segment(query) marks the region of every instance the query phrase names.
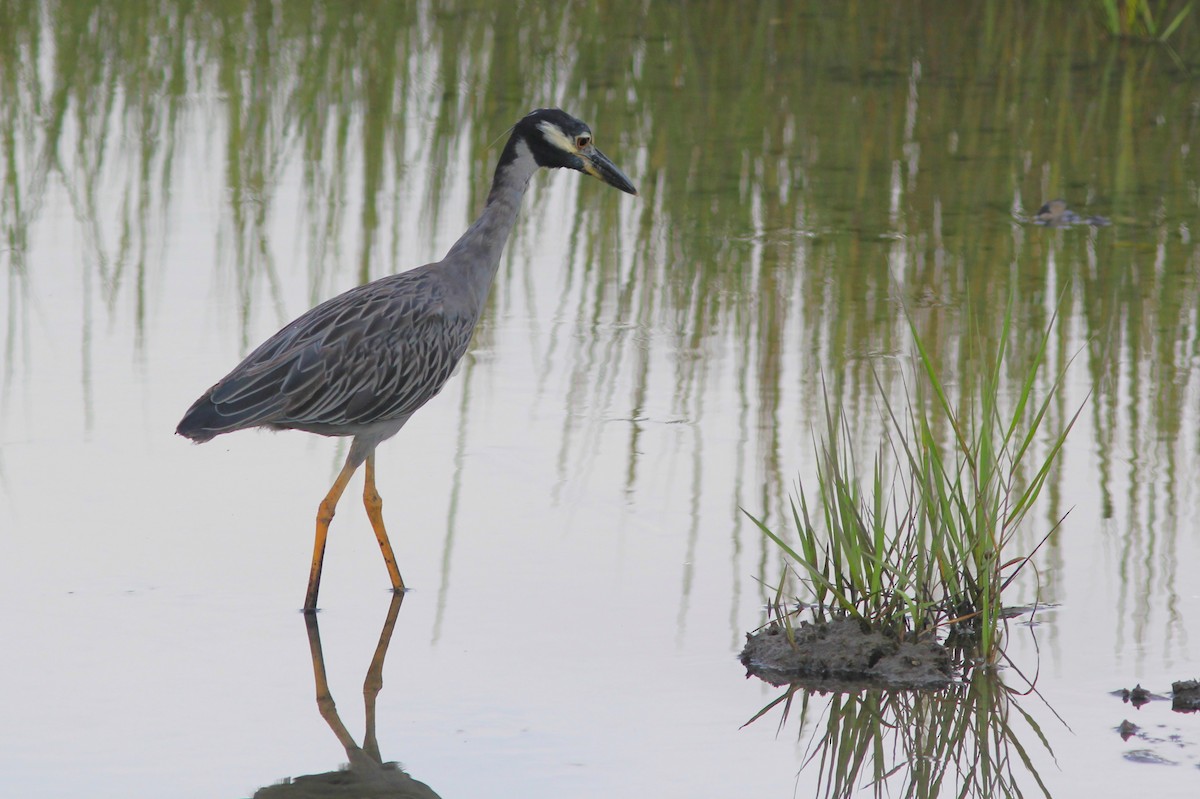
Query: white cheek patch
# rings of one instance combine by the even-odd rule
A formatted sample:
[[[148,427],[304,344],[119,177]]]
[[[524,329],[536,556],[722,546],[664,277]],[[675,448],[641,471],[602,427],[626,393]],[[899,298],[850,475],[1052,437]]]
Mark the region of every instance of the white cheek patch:
[[[538,127],[547,141],[554,146],[563,151],[569,153],[578,153],[578,149],[575,145],[571,137],[567,136],[557,125],[547,121],[538,122]]]

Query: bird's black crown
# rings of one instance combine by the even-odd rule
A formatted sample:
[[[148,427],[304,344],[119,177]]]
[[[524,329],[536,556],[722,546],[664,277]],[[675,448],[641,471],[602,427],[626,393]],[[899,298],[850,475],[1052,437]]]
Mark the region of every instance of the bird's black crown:
[[[515,124],[512,136],[501,157],[501,166],[517,157],[516,143],[521,140],[526,146],[540,167],[581,169],[581,161],[577,153],[591,144],[592,132],[586,123],[557,108],[545,108],[532,111]]]

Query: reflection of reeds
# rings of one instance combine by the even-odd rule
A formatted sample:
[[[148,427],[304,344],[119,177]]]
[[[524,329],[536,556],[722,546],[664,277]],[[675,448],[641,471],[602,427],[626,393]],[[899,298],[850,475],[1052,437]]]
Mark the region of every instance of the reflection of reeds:
[[[184,157],[212,153],[216,203],[217,285],[232,297],[243,347],[261,315],[280,323],[304,309],[284,306],[283,285],[302,283],[310,304],[347,285],[435,258],[442,221],[453,231],[481,203],[500,133],[531,105],[558,103],[596,124],[600,140],[625,154],[644,196],[632,219],[620,217],[615,198],[581,196],[569,221],[572,251],[561,297],[562,340],[588,340],[586,353],[553,351],[571,372],[573,413],[599,397],[632,418],[655,386],[671,386],[674,417],[697,422],[729,378],[737,383],[742,479],[729,503],[786,514],[785,475],[794,472],[794,447],[784,431],[822,417],[815,375],[826,375],[832,402],[857,419],[871,415],[876,373],[892,389],[899,371],[889,365],[909,345],[895,286],[914,307],[931,356],[967,401],[979,388],[972,354],[957,345],[969,312],[993,346],[1000,335],[997,300],[1014,294],[1017,331],[1044,331],[1058,287],[1069,286],[1055,338],[1059,354],[1087,347],[1104,493],[1155,563],[1171,547],[1180,484],[1195,459],[1200,251],[1194,190],[1196,86],[1161,49],[1127,49],[1111,44],[1091,6],[1004,3],[887,5],[694,3],[512,4],[426,0],[417,3],[123,0],[0,2],[0,267],[5,271],[4,386],[23,364],[34,316],[25,289],[31,237],[49,187],[64,187],[83,246],[80,368],[86,414],[92,324],[129,313],[139,336],[153,336],[146,320],[167,317],[155,291],[175,229],[166,222]],[[1117,220],[1105,231],[1026,230],[1010,216],[1059,194]],[[537,280],[516,254],[535,247],[552,210],[540,207],[521,221],[501,289],[533,294]],[[1130,595],[1154,601],[1165,578],[1135,570],[1123,582]],[[1171,34],[1179,54],[1199,52],[1194,15]],[[1165,460],[1169,491],[1154,491],[1146,456]],[[639,480],[637,430],[629,435],[627,481]],[[1015,364],[1038,346],[1031,333],[1013,342]],[[562,461],[590,449],[567,430]],[[628,396],[614,396],[617,373],[634,375]],[[610,335],[597,320],[615,317],[630,326]],[[280,218],[292,235],[271,236]],[[1144,534],[1152,512],[1160,529]]]
[[[1148,0],[1097,0],[1093,3],[1097,8],[1106,28],[1111,35],[1115,36],[1164,42],[1172,36],[1188,17],[1192,9],[1192,1],[1184,4],[1160,2],[1154,5]]]
[[[1023,797],[1029,791],[1050,796],[1038,770],[1039,746],[1054,756],[1036,720],[1019,706],[1020,695],[1003,683],[996,671],[987,669],[973,672],[961,683],[937,692],[863,690],[856,693],[834,693],[822,704],[814,693],[794,683],[752,718],[752,722],[781,707],[781,728],[795,707],[801,732],[810,731],[803,769],[815,769],[816,797],[877,796],[930,797]]]

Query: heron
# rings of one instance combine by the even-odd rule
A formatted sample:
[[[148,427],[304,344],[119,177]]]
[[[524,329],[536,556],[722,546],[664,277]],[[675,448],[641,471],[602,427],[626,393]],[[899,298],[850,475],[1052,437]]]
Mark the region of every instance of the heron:
[[[406,591],[385,527],[375,473],[376,446],[398,433],[415,412],[440,392],[466,352],[484,307],[531,176],[540,168],[568,168],[588,174],[630,195],[638,194],[632,182],[595,146],[590,126],[558,108],[536,109],[516,123],[501,153],[485,205],[477,219],[440,260],[355,287],[312,308],[275,333],[194,402],[177,426],[176,433],[200,444],[225,433],[251,428],[292,429],[328,436],[352,437],[345,463],[317,510],[314,549],[303,611],[315,613],[328,531],[338,502],[355,472],[365,464],[363,500],[395,593]]]

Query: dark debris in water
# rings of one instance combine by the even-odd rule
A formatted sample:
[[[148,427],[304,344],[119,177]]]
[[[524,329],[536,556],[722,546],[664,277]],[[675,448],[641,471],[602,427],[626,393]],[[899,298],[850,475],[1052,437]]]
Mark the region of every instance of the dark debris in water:
[[[1149,691],[1141,686],[1139,682],[1133,689],[1121,689],[1112,693],[1121,697],[1122,701],[1133,705],[1134,708],[1140,708],[1153,699],[1162,699],[1163,697],[1154,695]]]
[[[799,684],[818,690],[850,691],[868,687],[919,689],[938,689],[950,684],[953,671],[951,657],[945,648],[936,642],[902,641],[879,630],[864,629],[862,622],[848,618],[816,623],[802,622],[794,628],[791,640],[785,628],[776,624],[749,635],[739,658],[749,673],[774,685]]]
[[[1179,712],[1194,712],[1200,709],[1200,680],[1185,680],[1172,683],[1172,710]],[[1167,700],[1167,696],[1152,693],[1139,684],[1132,689],[1122,689],[1112,692],[1115,696],[1121,697],[1123,701],[1130,704],[1139,709],[1152,700]]]
[[[1172,710],[1179,712],[1194,712],[1200,709],[1200,680],[1185,680],[1172,683]]]
[[[1155,765],[1175,765],[1191,761],[1200,769],[1200,763],[1196,763],[1196,745],[1187,733],[1167,723],[1137,725],[1124,719],[1115,729],[1123,740],[1140,747],[1122,753],[1123,758],[1132,763]],[[1172,685],[1172,710],[1181,713],[1189,713],[1200,709],[1200,680],[1175,681]],[[1120,689],[1111,693],[1138,709],[1153,701],[1165,701],[1168,697],[1153,693],[1138,684],[1132,689]],[[1165,706],[1159,705],[1160,710],[1165,710]]]
[[[1052,227],[1088,226],[1097,227],[1107,226],[1112,223],[1109,219],[1099,216],[1081,216],[1069,208],[1065,200],[1055,199],[1044,204],[1030,220],[1033,224]]]

